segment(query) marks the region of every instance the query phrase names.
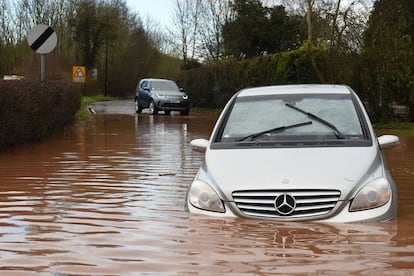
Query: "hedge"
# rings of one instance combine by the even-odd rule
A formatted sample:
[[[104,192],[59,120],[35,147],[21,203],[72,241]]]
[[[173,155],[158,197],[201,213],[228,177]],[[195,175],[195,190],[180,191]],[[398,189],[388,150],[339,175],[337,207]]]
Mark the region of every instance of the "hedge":
[[[189,94],[192,106],[210,108],[223,108],[232,95],[243,88],[272,85],[311,83],[320,83],[311,64],[309,54],[305,46],[295,50],[258,57],[247,60],[238,60],[231,58],[205,65],[199,68],[182,71],[178,82],[185,90]],[[409,121],[414,122],[414,82],[411,71],[384,70],[381,66],[375,65],[375,58],[355,53],[340,53],[330,54],[325,48],[316,48],[313,54],[319,69],[325,77],[325,83],[346,84],[352,87],[367,106],[371,120],[375,123],[385,123],[395,121]],[[398,116],[392,106],[402,106],[410,111],[404,116]]]
[[[80,106],[81,92],[81,88],[79,84],[63,81],[50,81],[42,82],[26,80],[0,80],[0,150],[10,146],[20,144],[31,141],[38,141],[61,129],[74,121],[75,115]]]
[[[317,83],[318,80],[310,63],[306,49],[302,48],[297,50],[264,56],[259,57],[247,60],[241,60],[229,59],[206,65],[195,69],[183,71],[178,81],[190,96],[192,105],[197,107],[220,108],[224,105],[233,94],[242,88],[269,85],[299,83]],[[326,56],[323,51],[314,53],[320,64],[326,64]]]

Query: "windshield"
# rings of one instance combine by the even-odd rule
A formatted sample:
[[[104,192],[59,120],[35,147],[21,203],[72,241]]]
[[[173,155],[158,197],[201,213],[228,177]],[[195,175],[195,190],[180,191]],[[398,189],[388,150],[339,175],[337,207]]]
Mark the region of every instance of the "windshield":
[[[177,85],[173,82],[151,82],[151,90],[154,91],[179,91],[179,89]]]
[[[350,95],[335,94],[323,95],[293,95],[259,96],[243,97],[237,98],[224,124],[221,129],[221,135],[217,136],[214,142],[261,142],[306,141],[310,142],[321,141],[340,141],[351,140],[353,141],[369,139],[363,134],[365,133],[353,101]]]

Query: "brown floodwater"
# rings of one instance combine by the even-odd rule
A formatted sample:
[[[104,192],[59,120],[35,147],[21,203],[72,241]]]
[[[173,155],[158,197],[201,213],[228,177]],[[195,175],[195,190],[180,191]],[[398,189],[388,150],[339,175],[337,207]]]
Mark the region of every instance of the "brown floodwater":
[[[214,275],[227,273],[264,275],[275,274],[360,275],[414,275],[414,153],[414,134],[399,132],[402,145],[386,152],[389,167],[399,189],[399,217],[392,222],[357,224],[327,224],[315,222],[287,223],[246,219],[223,219],[189,214],[184,211],[185,192],[202,162],[204,155],[190,151],[188,144],[193,138],[208,138],[217,115],[207,113],[183,117],[179,116],[120,114],[97,114],[92,121],[72,127],[40,143],[22,146],[0,153],[0,275],[130,275],[153,274],[176,275],[191,274]]]

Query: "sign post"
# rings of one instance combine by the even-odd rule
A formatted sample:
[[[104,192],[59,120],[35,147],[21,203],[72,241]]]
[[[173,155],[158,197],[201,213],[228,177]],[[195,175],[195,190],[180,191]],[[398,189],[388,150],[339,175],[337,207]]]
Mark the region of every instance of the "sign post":
[[[46,77],[45,76],[46,60],[45,56],[43,53],[41,56],[41,81],[45,81]]]
[[[49,26],[40,24],[31,29],[28,33],[28,43],[31,49],[35,51],[36,53],[41,54],[41,81],[45,81],[45,67],[46,69],[45,60],[45,54],[49,53],[55,49],[57,42],[57,36],[53,29]]]

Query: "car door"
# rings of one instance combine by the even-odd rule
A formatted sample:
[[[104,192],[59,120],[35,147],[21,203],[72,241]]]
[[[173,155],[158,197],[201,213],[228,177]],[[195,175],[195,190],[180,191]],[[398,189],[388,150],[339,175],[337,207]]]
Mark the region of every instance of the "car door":
[[[142,81],[139,87],[139,101],[141,106],[144,107],[148,107],[150,98],[150,94],[149,89],[150,85],[149,81]]]

